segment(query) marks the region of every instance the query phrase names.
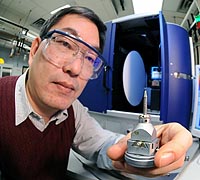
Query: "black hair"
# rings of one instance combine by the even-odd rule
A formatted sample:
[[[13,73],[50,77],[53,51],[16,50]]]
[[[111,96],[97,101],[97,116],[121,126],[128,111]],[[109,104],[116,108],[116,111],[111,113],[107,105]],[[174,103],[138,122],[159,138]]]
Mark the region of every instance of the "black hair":
[[[105,41],[105,37],[106,29],[107,29],[105,25],[102,21],[98,16],[98,15],[94,13],[95,12],[90,9],[85,7],[77,6],[73,6],[71,7],[62,9],[49,18],[43,25],[40,30],[40,36],[43,40],[43,37],[48,33],[52,26],[53,26],[58,23],[61,19],[63,17],[68,14],[77,14],[88,19],[94,23],[97,27],[99,32],[100,44],[100,50],[103,51],[103,49]]]

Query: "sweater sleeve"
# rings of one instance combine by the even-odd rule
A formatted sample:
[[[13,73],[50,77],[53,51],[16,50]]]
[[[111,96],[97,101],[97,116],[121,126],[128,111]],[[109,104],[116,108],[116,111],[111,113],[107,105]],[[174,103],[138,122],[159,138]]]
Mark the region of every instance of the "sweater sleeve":
[[[107,130],[103,129],[100,125],[94,118],[89,115],[88,110],[88,109],[81,104],[77,99],[73,104],[74,111],[75,117],[75,128],[76,130],[74,140],[72,147],[74,151],[78,153],[87,159],[96,163],[98,167],[102,168],[111,169],[112,169],[112,164],[106,153],[106,152],[108,148],[109,147],[115,143],[125,135],[115,133]]]

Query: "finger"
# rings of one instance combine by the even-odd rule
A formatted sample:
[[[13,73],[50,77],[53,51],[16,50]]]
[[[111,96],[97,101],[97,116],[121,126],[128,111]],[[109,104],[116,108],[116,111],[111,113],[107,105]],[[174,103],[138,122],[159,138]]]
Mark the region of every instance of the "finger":
[[[155,163],[156,167],[163,167],[168,165],[179,159],[186,153],[186,149],[183,148],[182,144],[180,144],[175,141],[172,141],[162,146],[155,155]]]
[[[165,144],[170,141],[172,140],[176,140],[177,142],[181,142],[186,149],[191,146],[192,142],[192,136],[190,132],[178,123],[169,123],[167,124],[166,124],[155,126],[157,132],[157,136],[161,139],[161,145]],[[184,142],[183,140],[184,138]]]
[[[147,170],[146,172],[145,170],[145,175],[147,175],[149,177],[153,177],[158,176],[165,175],[172,171],[177,169],[183,166],[185,158],[185,154],[176,161],[167,166],[158,168],[148,169]],[[141,173],[143,172],[139,172],[137,173]],[[143,173],[144,175],[144,172]]]
[[[165,130],[161,130],[163,131],[163,133],[161,141],[161,145],[162,145],[158,151],[155,156],[155,164],[157,167],[161,167],[166,166],[182,157],[186,152],[191,145],[192,143],[192,137],[190,132],[185,130],[182,126],[176,125],[175,126],[171,126],[165,129],[169,132],[167,132],[167,135]],[[174,131],[176,131],[176,134],[174,134]],[[183,140],[184,138],[184,142]]]
[[[108,157],[113,160],[118,161],[116,160],[121,160],[123,158],[124,154],[127,149],[127,140],[130,139],[131,135],[130,132],[128,135],[124,137],[115,144],[108,148],[107,153]]]

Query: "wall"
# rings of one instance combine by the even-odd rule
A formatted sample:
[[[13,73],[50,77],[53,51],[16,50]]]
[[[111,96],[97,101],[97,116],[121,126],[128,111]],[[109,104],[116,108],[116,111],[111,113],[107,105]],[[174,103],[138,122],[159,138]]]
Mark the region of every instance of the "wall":
[[[0,58],[3,58],[5,63],[6,64],[1,64],[1,68],[6,66],[12,68],[12,74],[10,75],[18,75],[22,74],[23,70],[24,67],[28,67],[28,53],[23,51],[18,55],[17,55],[16,51],[11,58],[10,56],[9,58],[9,56],[11,53],[11,48],[7,48],[7,47],[0,46]],[[2,75],[1,71],[0,73],[0,77]]]

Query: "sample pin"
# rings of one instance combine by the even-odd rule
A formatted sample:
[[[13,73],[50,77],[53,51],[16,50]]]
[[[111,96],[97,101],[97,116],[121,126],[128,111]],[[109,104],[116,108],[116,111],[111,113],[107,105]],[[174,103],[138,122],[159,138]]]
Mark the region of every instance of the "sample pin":
[[[157,134],[156,130],[150,122],[150,115],[147,114],[147,93],[145,89],[144,93],[143,104],[143,114],[139,116],[139,122],[135,129],[131,132],[131,138],[127,141],[128,147],[127,151],[125,154],[125,159],[128,164],[135,167],[143,168],[147,168],[154,167],[154,158],[155,154],[159,147],[159,139],[157,138]]]

